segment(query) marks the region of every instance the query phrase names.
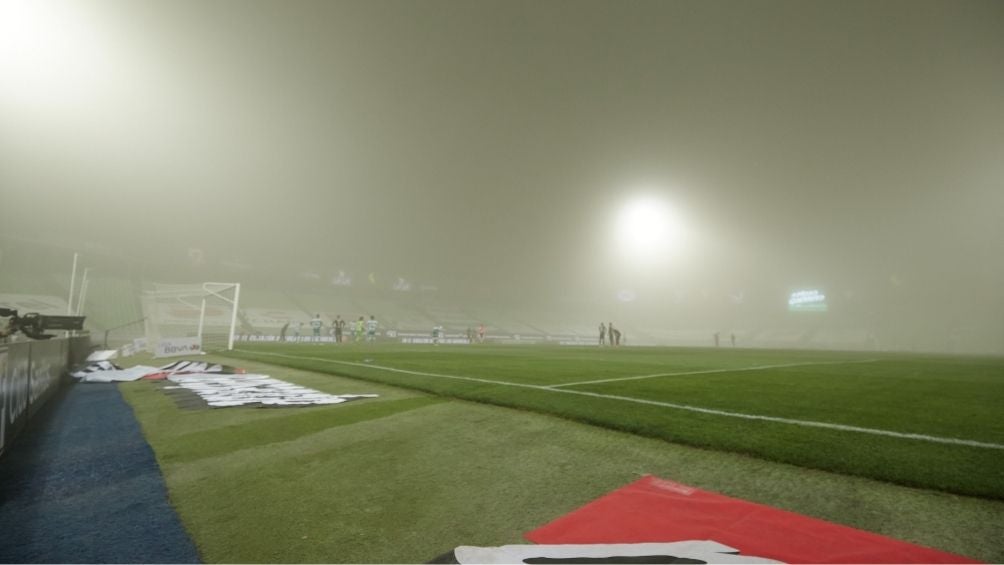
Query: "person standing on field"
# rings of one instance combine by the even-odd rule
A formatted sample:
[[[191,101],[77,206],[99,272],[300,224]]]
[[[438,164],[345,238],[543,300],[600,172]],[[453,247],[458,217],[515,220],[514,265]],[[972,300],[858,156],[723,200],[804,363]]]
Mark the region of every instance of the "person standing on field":
[[[620,344],[620,331],[614,327],[614,323],[610,322],[607,327],[608,336],[610,345],[615,347]]]
[[[355,327],[355,341],[358,342],[362,340],[364,329],[364,317],[360,316],[356,322]]]
[[[336,319],[333,323],[335,335],[335,342],[340,344],[343,340],[343,334],[345,327],[346,321],[340,318],[340,315],[336,315]]]
[[[319,341],[321,330],[323,326],[323,322],[320,317],[319,312],[310,322],[311,327],[313,333],[314,341]]]
[[[601,346],[605,345],[606,335],[606,326],[602,321],[599,327],[599,345]]]
[[[479,342],[479,343],[483,343],[485,339],[486,329],[484,323],[481,323],[478,330]]]
[[[369,320],[366,323],[366,341],[371,342],[375,341],[378,324],[373,315],[371,315]]]

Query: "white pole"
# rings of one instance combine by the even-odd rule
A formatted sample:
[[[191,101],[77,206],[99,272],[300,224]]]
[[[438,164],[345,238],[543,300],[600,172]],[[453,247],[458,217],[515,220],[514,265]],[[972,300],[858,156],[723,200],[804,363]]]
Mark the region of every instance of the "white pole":
[[[232,350],[233,348],[235,329],[239,304],[240,284],[236,282],[235,287],[235,291],[233,303],[233,307],[228,344],[228,350]]]
[[[202,340],[204,320],[206,304],[206,300],[203,296],[201,303],[200,314],[198,329],[198,337],[200,348],[202,347]]]
[[[89,284],[89,268],[85,268],[81,283],[80,291],[78,295],[77,307],[75,315],[79,316],[82,314]]]
[[[72,308],[74,289],[75,291],[75,279],[77,267],[78,259],[78,253],[75,252],[73,258],[73,264],[72,268],[68,304],[67,311],[67,315],[72,315],[73,311]]]

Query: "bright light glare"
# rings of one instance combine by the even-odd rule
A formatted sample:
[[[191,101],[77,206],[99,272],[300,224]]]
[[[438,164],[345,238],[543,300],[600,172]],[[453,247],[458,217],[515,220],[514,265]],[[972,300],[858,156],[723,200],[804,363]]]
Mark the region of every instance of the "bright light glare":
[[[2,88],[0,99],[6,98],[8,103],[14,102],[23,108],[48,109],[57,102],[63,105],[95,93],[96,87],[109,74],[111,62],[98,30],[86,10],[88,3],[75,3],[64,0],[0,0],[0,84]]]
[[[651,261],[668,258],[679,249],[683,232],[682,225],[676,213],[662,200],[652,197],[643,197],[628,202],[618,215],[615,230],[618,246],[618,252],[640,260]]]

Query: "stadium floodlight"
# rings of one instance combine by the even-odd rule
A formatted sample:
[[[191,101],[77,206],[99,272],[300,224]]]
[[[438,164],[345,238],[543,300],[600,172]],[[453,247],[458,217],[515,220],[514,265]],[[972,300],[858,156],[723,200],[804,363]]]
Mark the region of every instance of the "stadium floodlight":
[[[112,21],[104,19],[93,3],[57,2],[30,0],[1,0],[0,5],[0,75],[5,78],[4,88],[0,93],[0,106],[13,102],[22,111],[51,111],[72,108],[75,104],[95,102],[116,87],[111,83],[125,49],[117,49],[108,25]]]
[[[677,213],[663,200],[654,196],[641,196],[628,201],[621,209],[616,219],[615,234],[618,245],[618,252],[637,260],[649,261],[664,258],[678,250],[681,244],[683,233],[683,225]]]

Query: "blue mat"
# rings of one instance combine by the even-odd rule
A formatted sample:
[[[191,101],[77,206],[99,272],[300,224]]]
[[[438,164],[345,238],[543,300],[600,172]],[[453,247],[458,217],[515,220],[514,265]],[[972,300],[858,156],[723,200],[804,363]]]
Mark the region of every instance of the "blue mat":
[[[36,415],[0,462],[0,563],[200,563],[196,549],[168,502],[166,488],[152,450],[143,437],[130,406],[122,399],[116,384],[74,384],[56,396]]]

